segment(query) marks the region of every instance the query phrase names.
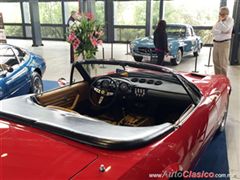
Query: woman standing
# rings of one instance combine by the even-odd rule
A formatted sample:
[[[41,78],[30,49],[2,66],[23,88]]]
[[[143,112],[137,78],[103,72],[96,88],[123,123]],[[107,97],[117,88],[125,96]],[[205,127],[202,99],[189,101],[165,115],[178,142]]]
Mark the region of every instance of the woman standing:
[[[162,20],[160,20],[154,32],[154,41],[155,49],[157,53],[158,58],[157,63],[159,65],[163,65],[164,56],[168,53],[168,45],[166,29],[166,21]]]

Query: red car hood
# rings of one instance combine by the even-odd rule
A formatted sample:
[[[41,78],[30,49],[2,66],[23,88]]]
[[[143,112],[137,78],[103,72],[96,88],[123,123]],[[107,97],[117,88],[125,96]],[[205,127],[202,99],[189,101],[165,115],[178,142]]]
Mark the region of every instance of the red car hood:
[[[6,122],[0,120],[0,152],[1,156],[0,161],[0,179],[69,179],[87,166],[92,162],[97,159],[97,155],[93,153],[87,151],[76,147],[75,146],[65,142],[61,138],[39,130],[35,130],[29,127],[24,126]]]

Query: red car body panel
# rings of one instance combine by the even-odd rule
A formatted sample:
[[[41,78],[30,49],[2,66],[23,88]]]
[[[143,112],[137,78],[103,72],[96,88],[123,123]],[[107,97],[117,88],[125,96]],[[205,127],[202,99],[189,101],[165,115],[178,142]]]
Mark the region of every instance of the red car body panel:
[[[0,145],[1,147],[0,152],[1,156],[0,179],[60,179],[67,179],[86,167],[90,163],[94,161],[98,156],[95,154],[73,146],[65,142],[60,138],[56,136],[28,127],[9,122],[0,121],[0,139],[1,137]]]
[[[205,146],[212,138],[216,130],[219,126],[223,115],[222,110],[227,104],[230,87],[229,81],[224,76],[198,76],[187,73],[182,73],[183,76],[198,87],[202,94],[200,102],[191,113],[184,118],[187,119],[172,132],[163,138],[141,148],[129,150],[111,150],[103,149],[75,142],[66,138],[57,136],[44,131],[22,125],[19,125],[5,120],[1,120],[0,125],[1,147],[0,151],[1,157],[0,179],[14,179],[18,178],[25,179],[67,179],[67,178],[80,179],[149,179],[151,174],[160,174],[164,171],[171,172],[181,170],[188,170],[192,168],[196,162]],[[105,173],[98,170],[101,166],[105,168]]]

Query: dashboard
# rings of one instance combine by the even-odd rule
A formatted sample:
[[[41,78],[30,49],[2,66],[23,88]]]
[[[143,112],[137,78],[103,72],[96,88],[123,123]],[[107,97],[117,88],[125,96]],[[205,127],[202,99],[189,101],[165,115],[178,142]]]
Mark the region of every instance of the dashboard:
[[[113,80],[115,81],[118,88],[118,93],[121,95],[125,96],[129,95],[133,95],[136,97],[144,97],[148,95],[149,96],[157,96],[164,93],[165,94],[171,94],[172,96],[176,95],[184,95],[184,96],[188,95],[187,93],[181,84],[174,83],[169,81],[152,78],[132,77],[124,77],[118,78],[114,77]]]

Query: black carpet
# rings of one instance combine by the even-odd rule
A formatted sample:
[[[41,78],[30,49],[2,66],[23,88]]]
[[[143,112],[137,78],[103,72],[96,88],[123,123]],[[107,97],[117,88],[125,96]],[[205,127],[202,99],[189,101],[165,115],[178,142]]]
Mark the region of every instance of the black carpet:
[[[225,132],[215,135],[214,139],[208,145],[202,154],[201,153],[200,159],[197,164],[193,171],[197,172],[201,172],[203,171],[207,172],[211,172],[219,174],[229,174],[229,169],[227,153],[227,148]],[[216,179],[220,179],[222,180],[227,179],[231,179],[229,178],[213,178]]]

